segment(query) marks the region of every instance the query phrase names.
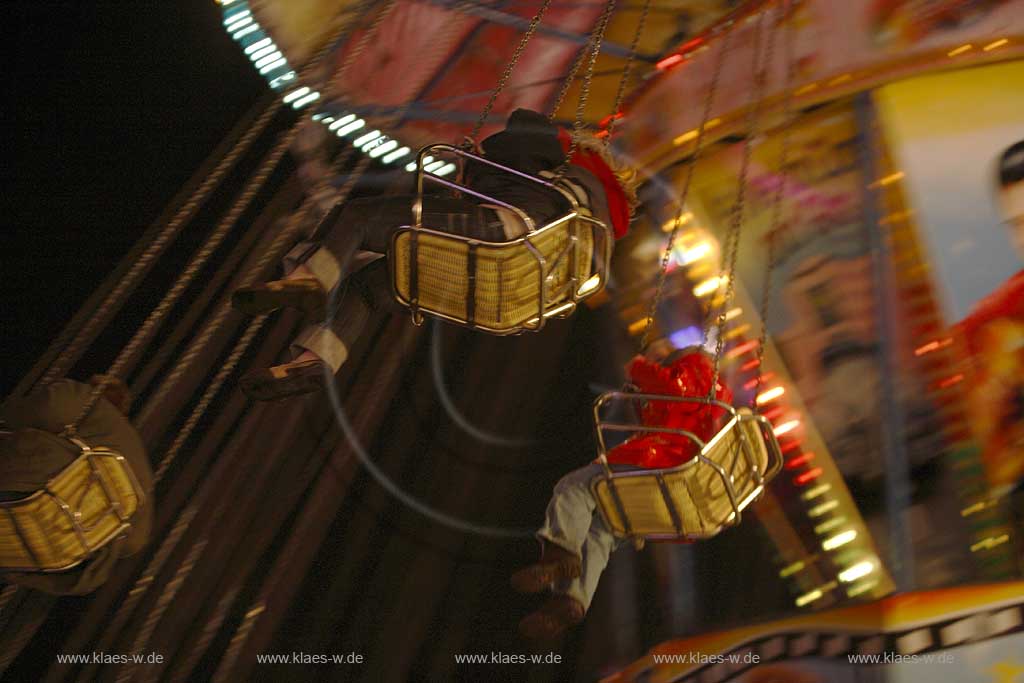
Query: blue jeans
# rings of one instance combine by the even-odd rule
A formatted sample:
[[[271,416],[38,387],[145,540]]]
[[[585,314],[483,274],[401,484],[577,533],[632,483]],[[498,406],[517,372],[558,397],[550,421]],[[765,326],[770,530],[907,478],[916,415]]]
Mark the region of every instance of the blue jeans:
[[[590,483],[606,471],[599,463],[591,463],[564,476],[556,485],[547,509],[544,526],[535,534],[542,541],[552,543],[578,556],[581,561],[581,574],[579,578],[561,582],[555,585],[555,592],[567,595],[575,599],[588,610],[602,574],[608,563],[611,553],[624,543],[609,531],[596,507],[597,503],[590,490]]]

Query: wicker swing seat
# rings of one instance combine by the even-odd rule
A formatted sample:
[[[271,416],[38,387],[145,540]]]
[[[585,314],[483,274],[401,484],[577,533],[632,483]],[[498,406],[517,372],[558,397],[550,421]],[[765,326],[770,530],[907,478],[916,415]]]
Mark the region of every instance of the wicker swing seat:
[[[417,190],[418,200],[412,225],[400,228],[394,236],[388,258],[394,294],[398,302],[410,309],[415,323],[422,324],[425,314],[469,328],[497,335],[509,335],[541,329],[549,318],[571,316],[578,303],[599,292],[605,285],[612,241],[608,227],[588,214],[570,193],[553,182],[527,175],[448,145],[437,144],[423,148],[418,155]],[[490,166],[516,177],[521,181],[540,184],[565,199],[567,210],[564,215],[538,229],[524,211],[423,170],[425,156],[445,152]],[[523,237],[504,242],[488,242],[443,231],[421,223],[424,178],[477,201],[507,209],[523,223]]]
[[[608,392],[597,399],[594,408],[601,462],[605,464],[605,473],[592,481],[591,488],[605,523],[615,536],[641,542],[645,540],[696,540],[707,539],[740,522],[742,511],[762,494],[766,484],[782,467],[782,455],[769,420],[745,407],[737,408],[715,400],[617,392]],[[706,444],[686,430],[602,421],[599,413],[605,404],[614,399],[701,403],[722,408],[728,413],[728,421]],[[694,458],[674,468],[613,470],[607,464],[604,431],[662,433],[685,437],[701,448]]]
[[[119,452],[103,447],[90,447],[78,439],[71,439],[81,450],[80,455],[47,482],[43,489],[19,500],[0,503],[0,571],[44,572],[62,571],[75,567],[128,529],[132,517],[144,501],[144,492],[126,460]]]

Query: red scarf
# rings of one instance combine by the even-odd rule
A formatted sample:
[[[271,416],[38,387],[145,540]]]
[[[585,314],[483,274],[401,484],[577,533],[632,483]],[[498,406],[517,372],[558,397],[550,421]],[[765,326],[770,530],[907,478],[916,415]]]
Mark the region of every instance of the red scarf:
[[[587,150],[577,149],[570,160],[570,163],[590,171],[601,183],[605,191],[613,231],[616,239],[623,237],[628,231],[630,219],[630,211],[626,195],[611,169],[599,155]],[[559,139],[565,152],[569,150],[571,143],[571,139],[566,129],[559,129]]]

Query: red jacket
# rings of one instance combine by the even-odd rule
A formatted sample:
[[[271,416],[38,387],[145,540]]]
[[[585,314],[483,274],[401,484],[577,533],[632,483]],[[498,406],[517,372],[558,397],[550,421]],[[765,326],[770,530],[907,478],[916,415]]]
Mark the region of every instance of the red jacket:
[[[599,155],[590,151],[577,149],[571,158],[570,163],[585,169],[592,173],[601,182],[607,202],[608,210],[615,239],[620,239],[628,232],[630,220],[630,210],[626,195],[614,174],[612,170]],[[559,140],[565,153],[570,149],[571,139],[566,129],[559,129]]]
[[[667,367],[652,362],[641,356],[634,358],[629,367],[629,376],[642,393],[699,398],[707,397],[714,370],[710,356],[703,352],[691,352],[681,356]],[[609,463],[645,468],[668,468],[677,466],[693,458],[700,449],[694,442],[683,436],[654,433],[639,433],[608,452]],[[682,429],[691,432],[705,442],[715,435],[724,422],[728,414],[725,409],[698,403],[680,403],[649,401],[641,412],[641,421],[644,425]],[[732,393],[718,378],[715,395],[718,400],[731,405]]]

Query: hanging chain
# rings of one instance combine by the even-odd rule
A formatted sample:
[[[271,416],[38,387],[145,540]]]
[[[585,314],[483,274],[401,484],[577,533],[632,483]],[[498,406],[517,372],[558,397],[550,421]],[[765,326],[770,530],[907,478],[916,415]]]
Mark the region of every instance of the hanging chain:
[[[566,171],[570,160],[578,148],[579,136],[582,132],[584,127],[584,114],[589,95],[596,63],[607,27],[616,5],[616,0],[608,0],[595,28],[591,36],[591,41],[588,47],[589,53],[587,68],[582,81],[580,94],[577,104],[570,144],[562,165],[557,173],[557,177],[561,178]]]
[[[77,415],[61,432],[62,437],[76,436],[78,426],[94,408],[113,379],[120,376],[126,364],[150,338],[182,294],[223,240],[275,169],[300,129],[297,124],[283,134],[224,218],[220,222],[203,247],[192,259],[159,304],[153,309],[128,343],[117,356],[107,373],[100,378],[89,397]],[[300,80],[313,74],[335,43],[351,26],[345,25],[333,34],[300,70]]]
[[[782,224],[782,202],[784,194],[792,128],[792,83],[795,75],[796,67],[792,52],[794,28],[790,13],[791,7],[790,0],[781,0],[782,16],[780,20],[785,22],[783,42],[784,77],[783,90],[784,94],[778,170],[778,179],[772,201],[772,213],[768,235],[768,264],[763,281],[760,311],[761,324],[757,350],[757,372],[754,392],[752,398],[752,407],[756,407],[756,399],[761,389],[763,381],[763,363],[767,338],[767,323],[777,252],[777,240]]]
[[[683,185],[678,202],[679,212],[675,220],[661,259],[656,288],[647,316],[639,347],[641,354],[649,344],[658,305],[663,294],[671,253],[686,211],[686,204],[695,169],[703,150],[707,124],[710,119],[714,99],[725,58],[730,48],[734,22],[729,22],[722,27],[724,33],[705,98],[701,120],[699,125],[692,155],[687,167]]]
[[[714,398],[716,386],[720,375],[721,359],[724,348],[724,335],[726,319],[735,288],[735,274],[738,251],[744,215],[747,181],[754,143],[758,130],[757,125],[767,80],[767,60],[762,59],[761,50],[762,35],[764,20],[768,10],[764,9],[758,16],[754,30],[753,67],[755,81],[746,121],[746,137],[744,141],[736,198],[731,211],[729,231],[723,251],[722,268],[718,277],[726,277],[725,291],[717,320],[717,330],[712,381],[709,387],[709,399]],[[772,31],[769,36],[769,44],[774,35]]]
[[[523,35],[513,54],[511,59],[507,65],[483,110],[466,140],[463,144],[463,148],[470,148],[474,143],[495,104],[497,99],[507,84],[516,65],[550,5],[553,0],[544,0],[536,15],[532,19],[527,30]]]
[[[566,75],[561,87],[558,95],[550,111],[548,118],[552,121],[564,102],[570,88],[575,79],[580,68],[587,57],[588,53],[589,39],[587,44],[581,49],[576,57],[570,70]]]
[[[641,36],[645,27],[649,13],[651,0],[644,0],[640,18],[630,46],[627,60],[618,87],[611,113],[611,118],[606,129],[607,133],[604,139],[605,145],[609,147],[620,110],[621,104],[625,94],[625,90],[629,80]]]

